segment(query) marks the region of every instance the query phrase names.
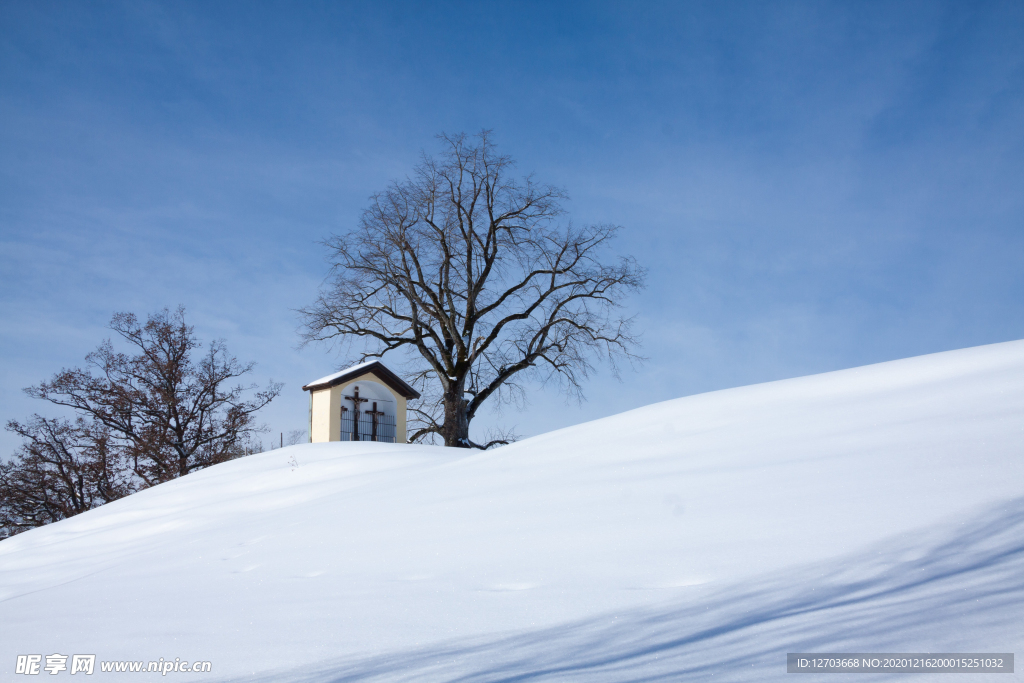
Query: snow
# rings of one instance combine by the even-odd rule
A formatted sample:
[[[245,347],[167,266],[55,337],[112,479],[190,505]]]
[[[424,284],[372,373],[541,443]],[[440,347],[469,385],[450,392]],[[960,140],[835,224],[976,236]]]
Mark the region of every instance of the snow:
[[[354,365],[332,374],[321,378],[307,384],[304,386],[311,387],[318,386],[322,384],[326,384],[343,375],[366,368],[379,362],[375,360],[373,361],[368,361]]]
[[[303,444],[219,465],[65,521],[0,542],[0,673],[12,677],[16,654],[95,653],[98,660],[209,659],[214,669],[203,680],[577,680],[700,679],[765,681],[785,678],[785,652],[1022,652],[1024,646],[1024,342],[1010,342],[672,400],[481,453],[435,447],[363,443]]]

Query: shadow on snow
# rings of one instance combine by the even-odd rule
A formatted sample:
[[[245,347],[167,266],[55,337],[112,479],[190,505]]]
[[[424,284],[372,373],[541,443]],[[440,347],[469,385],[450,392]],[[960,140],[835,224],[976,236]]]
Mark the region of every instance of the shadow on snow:
[[[1018,497],[962,523],[952,534],[949,528],[900,537],[843,560],[785,571],[668,606],[608,614],[537,631],[444,643],[421,649],[336,661],[255,678],[287,682],[456,681],[463,683],[578,680],[597,681],[660,681],[688,679],[761,680],[786,676],[786,652],[891,652],[1012,651],[1022,637],[1019,617],[1024,611],[1024,500]],[[884,680],[887,675],[861,674],[869,680]],[[974,675],[971,682],[986,680],[987,675]]]

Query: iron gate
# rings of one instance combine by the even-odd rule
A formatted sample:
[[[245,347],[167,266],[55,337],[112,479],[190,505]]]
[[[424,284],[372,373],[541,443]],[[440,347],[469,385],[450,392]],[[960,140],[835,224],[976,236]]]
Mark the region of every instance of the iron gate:
[[[347,409],[341,416],[341,441],[373,441],[389,443],[395,443],[396,427],[395,417],[383,414],[370,414],[360,411],[358,421],[358,429],[353,430],[353,412]]]

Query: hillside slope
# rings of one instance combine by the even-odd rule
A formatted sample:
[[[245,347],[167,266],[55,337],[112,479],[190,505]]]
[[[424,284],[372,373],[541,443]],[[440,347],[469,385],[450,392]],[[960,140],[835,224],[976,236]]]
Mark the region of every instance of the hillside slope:
[[[214,667],[204,680],[632,680],[649,677],[761,680],[784,677],[786,651],[1024,651],[1024,388],[1024,342],[1010,342],[673,400],[530,439],[492,452],[475,453],[421,446],[340,443],[293,446],[210,468],[74,518],[0,542],[0,673],[10,679],[17,654],[95,653],[98,660],[209,660]]]

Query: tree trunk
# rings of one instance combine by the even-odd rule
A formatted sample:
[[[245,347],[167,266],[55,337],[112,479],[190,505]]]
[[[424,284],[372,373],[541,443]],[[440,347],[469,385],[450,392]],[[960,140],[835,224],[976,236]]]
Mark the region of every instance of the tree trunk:
[[[467,448],[471,447],[469,437],[468,403],[464,398],[463,381],[458,381],[450,384],[443,397],[444,409],[445,414],[442,434],[446,446]]]

